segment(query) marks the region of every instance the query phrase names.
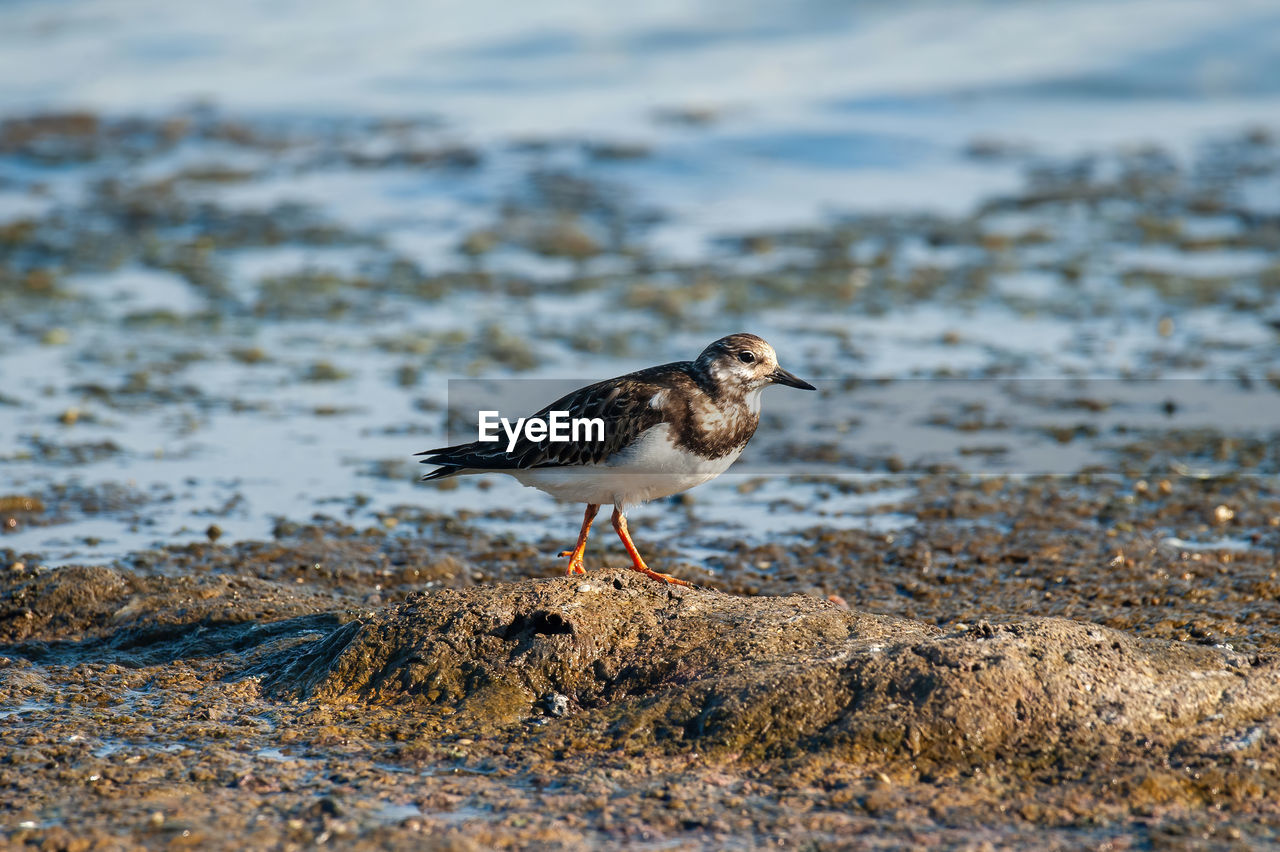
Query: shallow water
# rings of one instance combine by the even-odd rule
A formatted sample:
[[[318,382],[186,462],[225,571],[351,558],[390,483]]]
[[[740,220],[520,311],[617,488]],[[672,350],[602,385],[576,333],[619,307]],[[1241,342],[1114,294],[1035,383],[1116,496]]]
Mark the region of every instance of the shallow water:
[[[746,327],[771,339],[791,369],[824,385],[824,404],[849,409],[832,454],[803,472],[890,476],[933,463],[979,473],[1059,473],[1118,465],[1116,429],[1212,429],[1263,440],[1272,415],[1277,354],[1277,246],[1267,218],[1278,153],[1262,129],[1276,126],[1275,11],[1267,4],[1008,4],[757,4],[729,15],[721,3],[659,4],[605,14],[571,2],[531,13],[510,8],[364,9],[333,3],[288,17],[302,34],[273,40],[275,6],[243,0],[212,13],[168,4],[13,3],[0,10],[7,114],[87,107],[111,122],[136,113],[186,124],[169,138],[153,124],[101,135],[51,131],[0,152],[0,221],[36,223],[41,251],[10,250],[13,270],[56,269],[54,291],[12,295],[5,303],[0,467],[13,493],[38,495],[57,510],[20,520],[2,541],[49,564],[116,559],[142,547],[203,538],[214,523],[223,542],[269,537],[275,518],[300,520],[344,506],[350,518],[372,520],[403,503],[440,511],[519,511],[476,522],[532,542],[565,519],[549,500],[500,478],[443,492],[415,486],[411,453],[446,441],[447,379],[477,375],[585,382],[693,353],[716,335]],[[1249,385],[1159,423],[1158,401],[1077,419],[1024,407],[977,414],[962,385],[909,384],[844,392],[848,380],[991,377],[1229,378]],[[693,493],[702,523],[771,532],[805,523],[812,512],[840,523],[886,523],[858,511],[831,511],[805,483],[770,484],[788,499],[755,505],[728,479]],[[831,443],[773,417],[762,428],[759,445]],[[1123,178],[1136,188],[1102,203],[1071,203],[1070,194]],[[56,58],[88,55],[99,70],[90,81]],[[1231,470],[1226,463],[1174,456],[1183,471]],[[666,507],[647,507],[637,517],[671,530]],[[978,396],[988,410],[1008,405],[1008,390]],[[798,404],[775,390],[766,407],[784,413]],[[1061,204],[1030,203],[1045,188],[1066,193]],[[341,32],[341,55],[320,48]],[[200,96],[218,109],[180,106]]]
[[[269,40],[275,8],[243,0],[213,14],[162,4],[10,4],[0,11],[8,115],[85,106],[111,119],[139,113],[187,125],[159,143],[152,127],[122,128],[85,149],[76,133],[49,132],[0,155],[0,220],[39,226],[45,253],[11,253],[14,270],[56,268],[55,298],[9,298],[0,433],[14,437],[0,462],[15,494],[67,494],[52,526],[18,526],[3,541],[53,563],[110,559],[162,542],[200,539],[215,522],[223,541],[267,537],[276,517],[304,519],[339,500],[365,519],[407,502],[438,510],[519,508],[526,519],[493,518],[494,529],[534,538],[563,515],[548,500],[501,480],[445,492],[414,486],[410,452],[443,442],[448,377],[479,375],[590,381],[662,359],[690,357],[711,337],[747,326],[772,340],[787,363],[850,410],[835,461],[806,472],[876,473],[879,458],[987,472],[1060,473],[1116,464],[1106,432],[1155,426],[1150,415],[1090,417],[1084,440],[1060,441],[1077,423],[1032,411],[983,413],[999,435],[974,432],[973,402],[951,400],[949,411],[904,412],[967,391],[950,384],[842,392],[846,380],[933,377],[1141,377],[1148,380],[1252,376],[1253,393],[1233,392],[1161,426],[1265,435],[1277,352],[1276,247],[1265,218],[1277,153],[1257,128],[1275,127],[1274,10],[1266,4],[1086,4],[753,4],[727,21],[721,3],[660,4],[606,14],[568,2],[531,16],[506,6],[422,10],[349,8],[337,3],[290,17],[303,33],[271,48],[266,87],[242,63],[254,40]],[[1095,187],[1125,176],[1171,195],[1141,213],[1129,202],[990,205],[993,197],[1031,198],[1046,187]],[[725,483],[694,494],[713,523],[789,525],[775,509],[758,518]],[[47,57],[80,55],[90,44],[99,71],[90,82]],[[758,442],[824,443],[773,419]],[[799,523],[818,498],[796,483],[791,498]],[[306,50],[342,31],[342,56]],[[687,297],[697,279],[735,278]],[[221,110],[174,108],[200,96]],[[254,235],[270,219],[284,225],[280,235]],[[1003,407],[1008,394],[994,389],[982,406]],[[79,247],[98,228],[105,248]],[[885,222],[888,211],[932,214]],[[768,406],[795,408],[775,390]],[[846,254],[831,283],[836,247]],[[663,508],[639,513],[663,524]]]

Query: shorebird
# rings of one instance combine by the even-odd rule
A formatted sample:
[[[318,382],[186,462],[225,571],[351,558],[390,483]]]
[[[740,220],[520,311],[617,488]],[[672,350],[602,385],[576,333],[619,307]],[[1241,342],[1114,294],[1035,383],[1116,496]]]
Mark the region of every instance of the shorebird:
[[[774,349],[759,336],[740,332],[714,341],[694,360],[656,366],[583,387],[542,408],[533,418],[547,419],[553,412],[566,412],[573,418],[599,418],[604,424],[602,440],[530,440],[528,436],[513,436],[511,441],[478,441],[420,452],[424,463],[440,466],[423,480],[490,472],[505,473],[560,500],[587,504],[576,546],[559,554],[569,558],[566,575],[584,574],[583,555],[593,521],[602,504],[613,504],[612,523],[636,570],[653,579],[687,587],[692,583],[648,568],[629,533],[625,513],[629,507],[651,500],[680,493],[720,475],[738,459],[759,424],[761,391],[772,383],[811,391],[817,388],[779,366]]]

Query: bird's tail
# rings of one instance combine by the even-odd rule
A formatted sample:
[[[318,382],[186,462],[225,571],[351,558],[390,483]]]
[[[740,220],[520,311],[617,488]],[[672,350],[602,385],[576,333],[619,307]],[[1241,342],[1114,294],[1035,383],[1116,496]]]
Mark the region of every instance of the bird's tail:
[[[430,481],[442,479],[457,475],[463,472],[464,468],[451,466],[443,466],[420,477],[420,481]]]
[[[477,470],[477,464],[480,460],[477,443],[473,442],[453,446],[433,449],[416,453],[415,456],[425,456],[419,463],[437,465],[439,468],[421,477],[422,481],[432,481],[470,472]],[[489,445],[484,446],[489,450]]]

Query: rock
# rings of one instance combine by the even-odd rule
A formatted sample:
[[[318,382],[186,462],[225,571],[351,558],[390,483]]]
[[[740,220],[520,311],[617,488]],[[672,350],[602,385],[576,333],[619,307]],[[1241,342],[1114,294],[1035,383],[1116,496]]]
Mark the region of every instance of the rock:
[[[552,693],[544,697],[542,704],[546,712],[550,715],[556,717],[563,717],[568,715],[570,711],[570,699],[565,695],[558,693]]]
[[[1245,737],[1251,725],[1280,709],[1280,684],[1274,663],[1215,648],[1138,638],[1102,627],[1058,619],[1037,619],[949,632],[917,622],[850,611],[810,596],[744,598],[698,589],[676,597],[670,589],[626,570],[592,571],[590,584],[568,577],[417,594],[400,605],[351,622],[271,665],[264,686],[277,697],[415,705],[450,715],[453,729],[484,735],[546,713],[546,695],[560,695],[581,711],[541,727],[536,736],[602,748],[636,745],[671,750],[721,748],[762,757],[821,751],[849,761],[972,764],[997,758],[1046,760],[1057,754],[1093,753],[1137,741],[1172,741],[1184,736]]]
[[[132,583],[120,572],[103,566],[69,566],[28,577],[19,576],[19,580],[0,594],[0,641],[20,640],[47,628],[50,632],[72,630],[88,622],[108,619],[133,590]]]
[[[579,223],[571,219],[562,219],[550,225],[536,230],[532,242],[533,249],[539,253],[553,257],[563,257],[581,261],[601,253],[602,247]]]
[[[312,630],[315,625],[331,627],[341,622],[341,616],[323,611],[329,598],[253,577],[211,575],[188,577],[144,576],[103,566],[67,566],[34,572],[12,572],[0,576],[0,654],[68,665],[93,661],[125,662],[132,665],[246,649]]]

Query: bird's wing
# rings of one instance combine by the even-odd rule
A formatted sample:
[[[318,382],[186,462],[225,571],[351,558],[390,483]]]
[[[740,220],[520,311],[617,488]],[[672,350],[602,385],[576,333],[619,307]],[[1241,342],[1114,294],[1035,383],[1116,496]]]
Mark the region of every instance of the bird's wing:
[[[668,409],[663,392],[672,389],[674,372],[685,365],[672,363],[581,388],[544,407],[533,417],[546,418],[551,411],[567,411],[570,418],[598,418],[603,422],[604,440],[552,441],[548,438],[536,442],[528,440],[522,431],[511,451],[507,450],[508,441],[505,435],[498,441],[487,442],[477,441],[422,452],[422,463],[440,465],[441,469],[428,474],[424,479],[440,478],[465,471],[508,470],[599,464],[631,444],[643,432],[668,420]]]

